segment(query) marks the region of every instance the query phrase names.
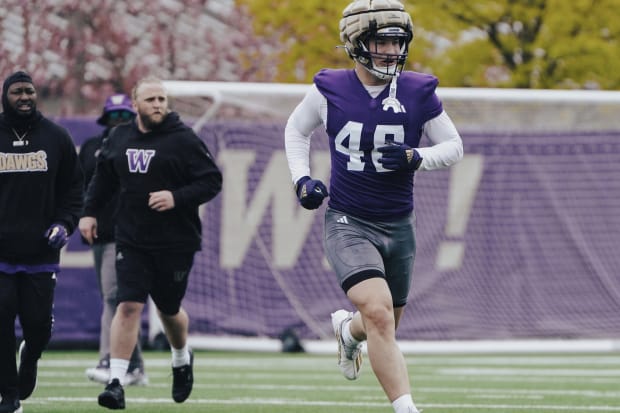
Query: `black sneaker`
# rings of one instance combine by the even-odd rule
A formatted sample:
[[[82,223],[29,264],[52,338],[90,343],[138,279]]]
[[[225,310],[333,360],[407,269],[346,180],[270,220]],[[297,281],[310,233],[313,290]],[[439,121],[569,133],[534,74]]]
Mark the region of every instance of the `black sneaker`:
[[[5,396],[0,403],[0,413],[22,413],[23,411],[20,402],[17,397],[13,397]]]
[[[189,396],[193,387],[193,368],[194,356],[192,351],[190,349],[190,364],[172,368],[173,376],[172,397],[175,402],[180,403],[184,402]]]
[[[98,396],[98,402],[100,406],[106,407],[110,409],[125,409],[125,403],[124,392],[123,388],[118,379],[115,378],[106,386],[104,391]]]
[[[18,373],[18,387],[20,400],[25,400],[31,396],[37,385],[37,366],[38,360],[33,359],[29,356],[25,341],[22,341],[19,348],[19,359],[20,361]]]

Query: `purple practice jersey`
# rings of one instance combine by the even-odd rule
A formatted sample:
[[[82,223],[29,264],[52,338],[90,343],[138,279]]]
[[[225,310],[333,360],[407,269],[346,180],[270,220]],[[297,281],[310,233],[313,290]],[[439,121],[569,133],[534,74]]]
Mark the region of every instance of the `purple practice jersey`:
[[[327,100],[327,111],[326,130],[329,137],[331,160],[331,170],[329,207],[366,219],[392,220],[408,215],[413,209],[413,172],[398,172],[385,169],[377,161],[382,155],[376,149],[391,143],[405,143],[413,148],[418,148],[424,123],[443,112],[442,105],[435,92],[438,82],[434,76],[413,72],[403,72],[398,79],[395,100],[389,98],[389,84],[376,98],[372,98],[353,70],[340,70],[324,69],[315,75],[314,81],[319,91]]]

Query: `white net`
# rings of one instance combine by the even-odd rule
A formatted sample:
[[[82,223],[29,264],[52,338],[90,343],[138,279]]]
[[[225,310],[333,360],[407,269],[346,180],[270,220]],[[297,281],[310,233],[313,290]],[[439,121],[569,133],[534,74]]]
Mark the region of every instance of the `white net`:
[[[620,242],[620,180],[620,130],[616,119],[620,109],[620,92],[469,89],[438,89],[438,95],[463,136],[466,157],[452,169],[416,175],[416,204],[418,247],[409,307],[397,334],[405,340],[505,339],[512,338],[599,338],[620,336],[620,257],[613,248]],[[223,193],[205,208],[203,251],[198,255],[185,303],[192,316],[192,335],[232,335],[277,338],[287,329],[293,329],[304,339],[332,338],[329,313],[339,308],[352,309],[326,263],[322,248],[322,213],[301,210],[296,203],[284,154],[283,129],[287,116],[302,98],[309,85],[196,82],[167,82],[176,110],[191,121],[214,153],[224,173]],[[314,169],[329,168],[327,137],[319,130],[311,143]]]

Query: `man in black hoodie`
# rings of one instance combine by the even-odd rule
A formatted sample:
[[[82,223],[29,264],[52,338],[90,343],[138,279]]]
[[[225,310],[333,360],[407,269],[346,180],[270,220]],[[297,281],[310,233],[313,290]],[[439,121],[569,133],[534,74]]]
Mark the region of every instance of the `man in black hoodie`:
[[[86,369],[86,375],[91,380],[107,384],[110,372],[109,364],[110,360],[110,330],[112,318],[115,312],[117,301],[116,297],[117,287],[115,264],[114,219],[119,194],[115,194],[97,216],[98,236],[93,243],[92,248],[96,274],[103,303],[101,316],[99,344],[99,361],[96,367]],[[82,144],[78,155],[84,173],[86,190],[95,170],[97,157],[100,152],[103,141],[109,134],[113,127],[133,120],[136,114],[129,96],[117,92],[106,99],[101,115],[96,122],[106,128],[101,133],[88,139]],[[145,373],[140,342],[139,338],[131,358],[127,374],[124,379],[124,385],[148,385],[148,378]]]
[[[182,123],[177,113],[169,111],[167,93],[162,81],[152,76],[138,81],[132,93],[133,106],[137,113],[136,122],[117,126],[107,137],[97,162],[97,167],[86,194],[84,212],[79,224],[81,234],[91,244],[97,236],[97,216],[111,195],[120,190],[115,232],[116,246],[116,265],[118,281],[118,306],[112,323],[111,338],[110,381],[98,399],[99,404],[110,409],[125,409],[124,391],[121,382],[126,373],[132,351],[135,345],[142,311],[149,295],[154,301],[172,352],[172,368],[173,376],[172,397],[177,404],[185,401],[191,392],[193,384],[193,355],[187,345],[189,318],[181,306],[186,290],[195,252],[201,249],[201,224],[197,207],[217,196],[221,189],[222,176],[207,147],[190,128]]]
[[[73,140],[65,129],[45,118],[36,108],[37,94],[30,75],[19,70],[5,79],[2,89],[2,101],[3,111],[0,115],[0,393],[2,397],[0,412],[21,412],[20,401],[29,397],[36,386],[37,362],[51,338],[53,319],[52,312],[56,275],[60,270],[59,263],[60,251],[76,227],[82,206],[83,177]],[[16,316],[20,321],[24,340],[20,346],[18,370],[16,364],[16,344],[15,324]]]

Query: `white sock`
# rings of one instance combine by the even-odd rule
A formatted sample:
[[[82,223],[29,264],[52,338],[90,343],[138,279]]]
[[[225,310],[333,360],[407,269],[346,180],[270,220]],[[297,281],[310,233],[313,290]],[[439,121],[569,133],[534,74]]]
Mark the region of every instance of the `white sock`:
[[[392,405],[395,413],[419,413],[413,402],[411,394],[404,394],[392,402]]]
[[[109,384],[114,378],[118,379],[121,384],[122,384],[128,368],[129,364],[129,360],[122,359],[116,358],[110,358],[110,373]]]
[[[176,349],[171,347],[172,357],[172,367],[178,367],[190,364],[190,360],[189,349],[187,343],[182,349]]]
[[[350,320],[344,324],[342,330],[342,336],[344,341],[347,346],[353,347],[357,346],[360,342],[360,341],[353,337],[351,333],[350,328],[351,320]]]

